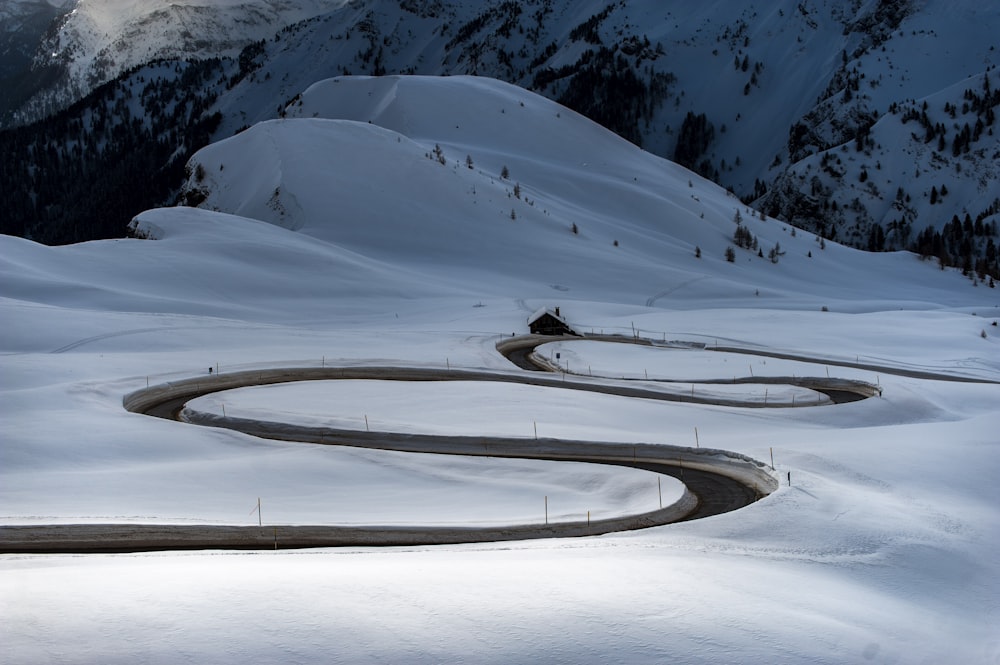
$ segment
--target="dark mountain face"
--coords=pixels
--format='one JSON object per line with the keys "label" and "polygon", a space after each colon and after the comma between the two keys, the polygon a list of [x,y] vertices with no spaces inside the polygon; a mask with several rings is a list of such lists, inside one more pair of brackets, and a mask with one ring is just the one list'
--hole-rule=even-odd
{"label": "dark mountain face", "polygon": [[53,31],[66,10],[45,2],[9,2],[0,10],[3,26],[0,30],[0,89],[3,93],[0,97],[0,127],[10,120],[10,114],[38,92],[54,84],[62,71],[61,67],[55,62],[33,68],[33,63],[37,50],[45,35]]}

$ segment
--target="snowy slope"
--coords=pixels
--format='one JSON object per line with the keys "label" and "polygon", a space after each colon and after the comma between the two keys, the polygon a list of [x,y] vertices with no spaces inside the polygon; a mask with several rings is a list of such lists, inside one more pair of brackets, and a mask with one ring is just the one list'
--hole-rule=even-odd
{"label": "snowy slope", "polygon": [[343,4],[343,0],[223,0],[208,2],[200,0],[183,0],[167,3],[149,2],[145,0],[78,0],[65,3],[67,12],[56,29],[46,34],[37,47],[33,66],[37,68],[57,66],[63,71],[59,80],[27,102],[20,113],[33,119],[48,109],[65,107],[100,85],[135,67],[157,60],[235,56],[248,44],[270,37],[284,26],[322,13]]}
{"label": "snowy slope", "polygon": [[[689,293],[740,304],[757,297],[773,303],[849,308],[877,282],[894,307],[906,307],[908,302],[954,304],[954,291],[940,292],[923,278],[932,267],[905,253],[875,257],[828,243],[772,219],[763,220],[722,189],[669,162],[641,150],[590,121],[539,96],[496,80],[465,77],[336,78],[315,84],[287,109],[287,119],[263,123],[197,153],[187,188],[203,207],[274,223],[383,261],[399,261],[398,247],[407,248],[406,264],[445,276],[456,266],[483,273],[487,285],[516,281],[586,299],[597,293],[630,293],[636,305]],[[765,257],[740,249],[733,264],[724,259],[725,248],[733,243],[736,213],[756,237]],[[774,264],[766,256],[776,244],[785,254]],[[510,256],[518,256],[522,267],[511,271]],[[436,160],[435,146],[440,147],[445,165]]]}
{"label": "snowy slope", "polygon": [[[317,2],[275,8],[265,3],[228,3],[213,9],[183,4],[154,12],[140,3],[91,3],[70,17],[56,41],[44,47],[38,63],[71,61],[73,86],[82,93],[122,68],[156,57],[192,57],[234,54],[238,45],[266,38],[241,56],[242,81],[216,99],[218,83],[208,84],[203,94],[224,117],[216,138],[278,115],[288,101],[319,79],[345,74],[415,73],[433,75],[477,74],[510,81],[584,112],[658,155],[679,160],[776,217],[856,247],[868,248],[869,234],[882,232],[887,249],[910,246],[924,227],[940,229],[954,216],[985,214],[1000,195],[995,184],[996,140],[986,129],[971,153],[951,157],[951,144],[966,122],[975,127],[977,114],[941,119],[943,103],[962,105],[963,92],[997,67],[996,3],[894,0],[853,2],[782,0],[764,7],[750,1],[722,4],[633,0],[619,3],[538,1],[530,3],[472,2],[399,3],[394,0],[373,0],[329,7]],[[900,124],[902,106],[917,107],[927,99],[935,122],[946,121],[948,149],[936,152],[910,136],[915,124]],[[863,158],[827,174],[816,160],[842,158],[860,136],[868,139]],[[920,205],[932,188],[953,179],[976,184],[936,205]],[[929,185],[926,175],[938,169],[951,173]],[[975,259],[986,259],[985,240],[980,239]],[[878,177],[861,184],[862,167]],[[898,223],[906,223],[908,232],[895,233]],[[175,31],[178,20],[191,35]]]}
{"label": "snowy slope", "polygon": [[[494,349],[498,339],[526,330],[526,318],[539,307],[556,305],[578,327],[690,343],[678,348],[562,343],[563,359],[609,381],[625,374],[684,380],[785,372],[864,378],[882,387],[882,397],[833,407],[749,409],[569,395],[563,390],[367,383],[286,387],[210,397],[211,409],[351,426],[471,434],[507,432],[722,448],[775,464],[780,490],[748,508],[704,520],[604,537],[471,546],[262,552],[0,557],[0,637],[11,662],[538,662],[992,662],[998,652],[997,472],[998,384],[913,378],[896,372],[919,371],[1000,381],[1000,294],[906,253],[866,254],[757,217],[718,186],[639,149],[570,111],[523,90],[487,78],[339,78],[317,83],[278,120],[264,122],[197,153],[185,195],[200,206],[151,210],[136,217],[136,238],[53,247],[0,235],[0,524],[93,521],[254,524],[280,524],[310,522],[470,523],[541,519],[544,497],[567,497],[577,515],[591,500],[621,511],[657,500],[651,478],[583,468],[406,456],[259,440],[233,432],[148,418],[122,409],[122,396],[153,384],[220,371],[283,366],[389,365],[517,371]],[[766,253],[778,241],[785,252],[776,263],[741,248],[728,263],[737,210]],[[789,352],[812,360],[788,364],[760,355],[722,355],[692,347],[720,343],[750,351]]]}

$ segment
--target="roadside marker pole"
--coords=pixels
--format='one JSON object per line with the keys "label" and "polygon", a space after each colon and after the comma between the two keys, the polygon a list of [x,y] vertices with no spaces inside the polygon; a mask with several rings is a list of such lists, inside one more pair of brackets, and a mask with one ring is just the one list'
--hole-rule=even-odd
{"label": "roadside marker pole", "polygon": [[546,494],[544,501],[545,503],[545,524],[548,525],[548,498]]}
{"label": "roadside marker pole", "polygon": [[662,493],[661,480],[659,476],[657,478],[658,483],[659,505],[660,509],[664,508],[663,507],[662,498]]}
{"label": "roadside marker pole", "polygon": [[539,439],[538,438],[537,429],[537,421],[533,421],[534,435],[535,440]]}
{"label": "roadside marker pole", "polygon": [[367,414],[365,414],[364,417],[366,425],[366,432],[370,432],[368,418],[367,419]]}
{"label": "roadside marker pole", "polygon": [[698,431],[697,427],[694,428],[696,440],[696,448],[700,448],[700,445]]}
{"label": "roadside marker pole", "polygon": [[772,471],[776,468],[774,467],[773,452],[773,446],[768,449],[770,450],[771,464]]}

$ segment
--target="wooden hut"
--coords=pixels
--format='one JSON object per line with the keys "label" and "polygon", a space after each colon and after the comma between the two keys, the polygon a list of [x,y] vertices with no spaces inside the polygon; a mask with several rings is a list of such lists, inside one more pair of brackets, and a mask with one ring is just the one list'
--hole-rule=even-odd
{"label": "wooden hut", "polygon": [[561,316],[559,306],[553,309],[543,308],[538,310],[528,318],[528,326],[531,334],[550,335],[570,335],[579,336],[569,325],[565,319]]}

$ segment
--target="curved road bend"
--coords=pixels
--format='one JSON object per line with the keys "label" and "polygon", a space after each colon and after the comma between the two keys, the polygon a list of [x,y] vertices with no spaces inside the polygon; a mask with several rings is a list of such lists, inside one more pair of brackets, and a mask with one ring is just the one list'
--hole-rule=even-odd
{"label": "curved road bend", "polygon": [[[761,462],[731,452],[657,445],[513,439],[494,437],[449,437],[340,430],[219,417],[183,409],[183,405],[194,398],[222,390],[292,381],[360,378],[409,381],[446,380],[486,380],[523,382],[569,388],[571,384],[540,375],[528,377],[481,372],[383,368],[310,368],[261,370],[194,378],[141,390],[124,398],[129,411],[173,419],[181,417],[188,422],[228,428],[271,439],[431,453],[569,461],[634,466],[682,479],[688,490],[678,503],[647,513],[600,520],[487,527],[403,527],[395,526],[343,527],[319,525],[251,527],[211,525],[88,524],[0,526],[0,552],[123,552],[212,549],[265,549],[352,546],[408,546],[587,536],[644,528],[711,516],[746,506],[776,489],[777,483]],[[622,387],[621,394],[650,397],[663,394]],[[616,394],[619,388],[594,385],[602,392]]]}
{"label": "curved road bend", "polygon": [[[649,379],[645,381],[663,383],[690,383],[728,385],[744,383],[751,384],[792,385],[810,389],[828,396],[832,403],[839,404],[858,401],[880,394],[879,387],[866,382],[848,379],[813,377],[748,377],[731,380],[679,381],[663,379]],[[656,346],[648,340],[605,335],[565,336],[546,336],[531,335],[505,339],[497,344],[497,350],[516,366],[525,370],[540,372],[554,372],[554,368],[547,363],[538,360],[534,353],[538,346],[554,341],[597,341],[645,346]],[[794,405],[779,402],[771,404],[719,399],[706,396],[676,394],[658,398],[671,401],[728,406],[739,406],[749,408],[770,408],[811,407],[816,405],[804,402]],[[764,356],[809,361],[802,357],[785,356],[778,354],[760,353]],[[570,376],[578,375],[569,371]],[[744,354],[754,354],[744,350]]]}

